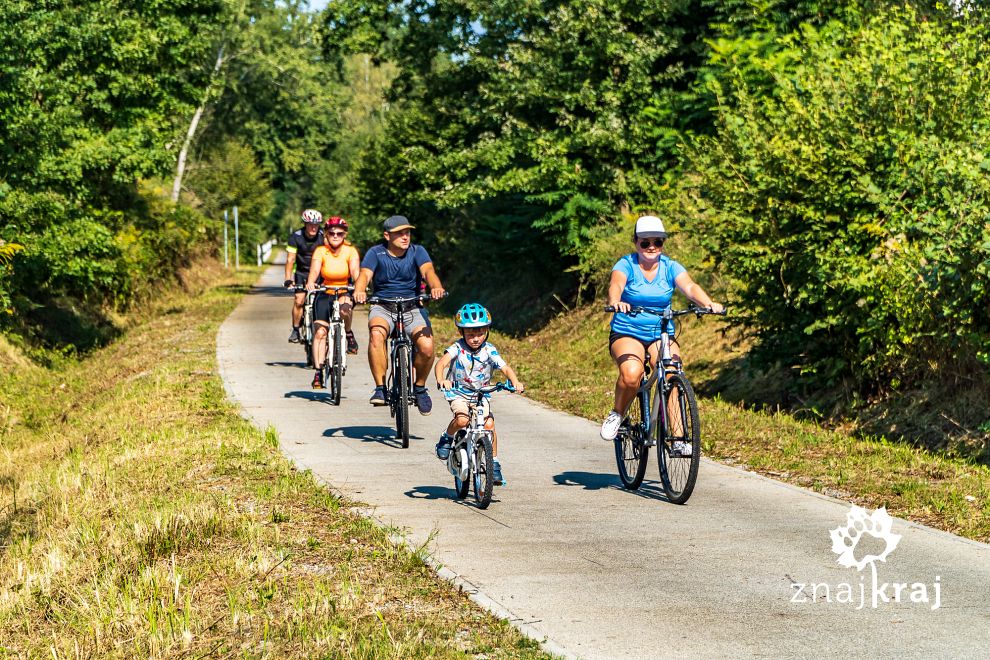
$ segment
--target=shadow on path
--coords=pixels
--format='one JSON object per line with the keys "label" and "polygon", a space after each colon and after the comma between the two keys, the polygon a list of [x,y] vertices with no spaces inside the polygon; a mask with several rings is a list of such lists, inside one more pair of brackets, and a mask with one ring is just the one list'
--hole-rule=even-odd
{"label": "shadow on path", "polygon": [[[246,294],[254,296],[256,295],[273,296],[292,296],[293,292],[281,286],[256,286],[248,289]],[[231,288],[235,287],[239,287],[242,285],[230,285]]]}
{"label": "shadow on path", "polygon": [[273,362],[266,362],[265,365],[275,367],[293,367],[301,369],[313,370],[306,362],[298,361],[300,362],[276,361]]}
{"label": "shadow on path", "polygon": [[284,393],[284,398],[297,398],[326,403],[331,406],[329,391],[317,391],[303,390],[301,391],[292,391]]}
{"label": "shadow on path", "polygon": [[404,495],[410,498],[416,499],[435,500],[447,499],[452,500],[456,500],[456,493],[454,488],[430,485],[432,486],[416,486],[409,490],[405,491]]}
{"label": "shadow on path", "polygon": [[617,490],[648,499],[654,499],[669,502],[661,484],[653,481],[645,480],[637,490],[629,490],[623,487],[618,475],[575,471],[566,471],[554,476],[553,479],[556,485],[569,486],[579,486],[586,490],[592,491],[599,490]]}
{"label": "shadow on path", "polygon": [[[458,499],[454,488],[432,485],[427,486],[414,486],[412,489],[405,491],[404,495],[412,499],[431,500],[449,500],[454,504],[472,509],[481,514],[504,526],[508,526],[488,515],[491,511],[485,511],[478,508],[477,503],[470,493],[465,499]],[[500,501],[493,492],[492,505]]]}
{"label": "shadow on path", "polygon": [[[322,435],[326,437],[341,437],[360,440],[364,442],[376,442],[393,447],[401,448],[401,440],[395,438],[395,431],[393,427],[375,426],[347,426],[327,428]],[[410,434],[410,440],[422,440],[422,437]]]}

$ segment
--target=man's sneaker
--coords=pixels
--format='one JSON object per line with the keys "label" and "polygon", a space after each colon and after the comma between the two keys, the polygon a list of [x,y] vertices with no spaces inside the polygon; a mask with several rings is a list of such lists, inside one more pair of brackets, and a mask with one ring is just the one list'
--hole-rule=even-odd
{"label": "man's sneaker", "polygon": [[436,445],[435,450],[437,457],[441,460],[446,460],[449,456],[451,450],[453,438],[445,432],[440,435],[440,439]]}
{"label": "man's sneaker", "polygon": [[673,441],[671,449],[671,454],[674,456],[690,456],[692,453],[692,443],[681,441]]}
{"label": "man's sneaker", "polygon": [[494,485],[503,486],[507,485],[507,481],[503,477],[501,469],[500,462],[495,459],[493,466],[493,481]]}
{"label": "man's sneaker", "polygon": [[416,405],[421,415],[425,416],[430,414],[432,410],[432,402],[427,389],[425,386],[414,386],[413,391]]}
{"label": "man's sneaker", "polygon": [[386,400],[384,388],[383,386],[376,386],[373,392],[369,401],[370,404],[376,406],[382,406],[386,405]]}
{"label": "man's sneaker", "polygon": [[622,416],[617,412],[612,410],[601,425],[600,435],[603,440],[607,441],[611,441],[615,440],[622,422]]}
{"label": "man's sneaker", "polygon": [[346,331],[346,340],[347,346],[346,350],[348,354],[357,354],[359,350],[359,346],[353,333],[353,331]]}
{"label": "man's sneaker", "polygon": [[321,370],[317,370],[314,375],[312,383],[312,389],[324,389],[324,384]]}
{"label": "man's sneaker", "polygon": [[288,343],[301,343],[301,338],[298,327],[293,327],[291,332],[288,338]]}

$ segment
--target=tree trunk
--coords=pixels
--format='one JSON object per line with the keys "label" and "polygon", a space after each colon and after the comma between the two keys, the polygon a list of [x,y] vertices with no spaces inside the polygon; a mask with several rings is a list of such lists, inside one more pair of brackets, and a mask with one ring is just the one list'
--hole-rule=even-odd
{"label": "tree trunk", "polygon": [[223,65],[225,44],[222,44],[219,49],[217,59],[206,91],[200,106],[196,109],[188,130],[178,157],[176,174],[173,182],[171,200],[176,203],[179,198],[189,149],[191,145],[200,120],[210,97],[216,79]]}

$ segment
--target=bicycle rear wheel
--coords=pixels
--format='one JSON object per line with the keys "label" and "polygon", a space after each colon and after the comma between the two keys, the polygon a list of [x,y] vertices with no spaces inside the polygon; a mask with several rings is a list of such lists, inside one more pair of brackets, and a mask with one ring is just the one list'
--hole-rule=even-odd
{"label": "bicycle rear wheel", "polygon": [[624,487],[630,490],[637,490],[643,481],[648,463],[647,431],[645,427],[645,419],[641,397],[637,395],[631,405],[615,440],[615,452],[619,475]]}
{"label": "bicycle rear wheel", "polygon": [[[661,480],[668,499],[674,504],[684,504],[690,497],[695,486],[700,462],[700,425],[697,404],[694,392],[687,378],[681,374],[674,374],[669,378],[667,398],[663,402],[665,406],[661,413],[663,422],[657,447]],[[674,443],[682,443],[682,450],[678,452],[674,451]],[[659,383],[656,393],[661,396]]]}
{"label": "bicycle rear wheel", "polygon": [[342,333],[340,327],[336,325],[331,327],[329,345],[332,352],[332,361],[329,355],[327,361],[330,365],[330,375],[329,386],[331,402],[335,405],[339,405],[341,400],[342,378],[341,352],[340,337]]}
{"label": "bicycle rear wheel", "polygon": [[474,444],[474,457],[472,469],[475,500],[481,510],[488,507],[491,501],[493,485],[494,485],[493,466],[494,462],[491,438],[486,433],[476,437]]}
{"label": "bicycle rear wheel", "polygon": [[403,448],[409,448],[409,398],[410,394],[409,347],[405,345],[401,345],[396,348],[393,370],[394,379],[392,394],[392,402],[396,423],[397,439],[401,440]]}

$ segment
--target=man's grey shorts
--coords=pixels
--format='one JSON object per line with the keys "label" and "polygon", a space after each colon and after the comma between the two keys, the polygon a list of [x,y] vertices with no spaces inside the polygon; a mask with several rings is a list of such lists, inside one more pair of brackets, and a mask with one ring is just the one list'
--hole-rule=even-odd
{"label": "man's grey shorts", "polygon": [[[413,331],[429,325],[421,309],[417,308],[403,313],[403,320],[407,335],[411,335]],[[381,319],[385,321],[388,326],[389,334],[393,332],[395,323],[393,314],[380,305],[372,305],[369,312],[369,322],[375,319]]]}

